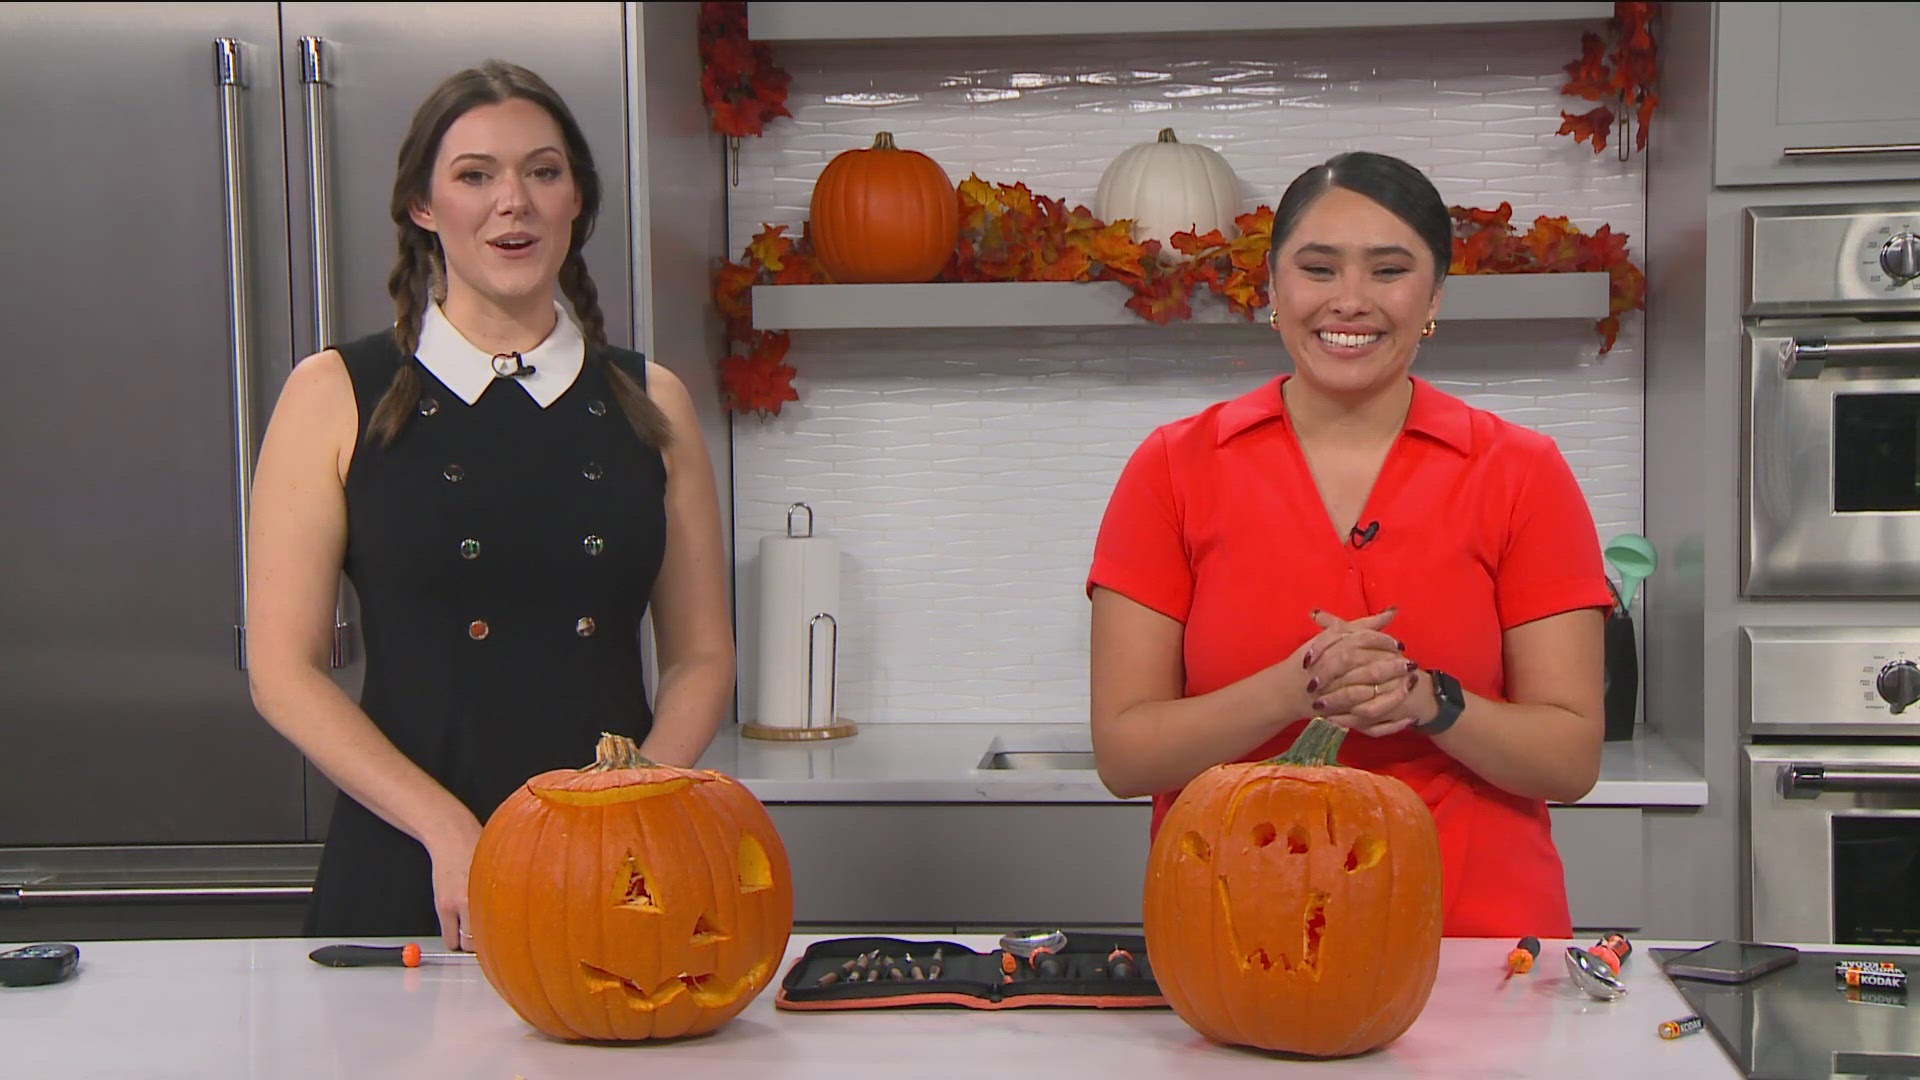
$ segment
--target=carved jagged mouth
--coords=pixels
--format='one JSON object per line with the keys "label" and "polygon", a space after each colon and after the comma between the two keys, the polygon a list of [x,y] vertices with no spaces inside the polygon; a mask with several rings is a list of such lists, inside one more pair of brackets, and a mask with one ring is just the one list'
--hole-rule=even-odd
{"label": "carved jagged mouth", "polygon": [[650,990],[644,989],[629,979],[582,960],[581,971],[590,991],[596,993],[619,992],[626,1007],[639,1011],[650,1011],[664,1006],[683,995],[690,995],[695,1004],[702,1007],[713,1007],[731,1003],[750,990],[767,972],[766,963],[757,964],[735,982],[716,986],[714,973],[698,974],[682,973],[662,981]]}

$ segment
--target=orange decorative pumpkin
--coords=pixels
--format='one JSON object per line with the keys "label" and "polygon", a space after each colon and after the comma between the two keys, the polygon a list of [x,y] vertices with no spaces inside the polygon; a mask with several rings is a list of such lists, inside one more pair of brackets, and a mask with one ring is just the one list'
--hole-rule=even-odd
{"label": "orange decorative pumpkin", "polygon": [[524,1020],[548,1035],[567,1040],[632,1040],[692,1035],[714,1030],[744,1009],[775,977],[792,929],[792,885],[785,849],[764,807],[738,781],[716,772],[658,765],[643,758],[630,738],[604,735],[593,766],[536,775],[493,812],[476,847],[469,880],[470,922],[481,968],[497,992]]}
{"label": "orange decorative pumpkin", "polygon": [[1143,920],[1156,980],[1177,1015],[1212,1041],[1325,1057],[1353,1055],[1386,1044],[1401,1035],[1418,1018],[1435,980],[1441,934],[1441,860],[1432,814],[1411,789],[1397,779],[1340,766],[1333,761],[1345,730],[1316,717],[1288,752],[1267,762],[1218,765],[1191,781],[1162,822],[1149,854]]}
{"label": "orange decorative pumpkin", "polygon": [[958,239],[958,206],[955,188],[939,164],[917,151],[896,149],[891,133],[879,132],[871,149],[845,151],[831,160],[818,178],[811,199],[809,230],[818,262],[837,283],[928,282],[938,275],[951,257]]}

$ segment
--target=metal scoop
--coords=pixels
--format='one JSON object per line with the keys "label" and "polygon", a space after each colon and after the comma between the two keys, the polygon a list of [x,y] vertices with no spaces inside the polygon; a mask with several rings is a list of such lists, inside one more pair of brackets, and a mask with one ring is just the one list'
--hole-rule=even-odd
{"label": "metal scoop", "polygon": [[1572,981],[1591,997],[1597,1000],[1613,1000],[1627,993],[1626,988],[1604,962],[1584,949],[1577,947],[1567,947],[1566,952],[1566,965]]}

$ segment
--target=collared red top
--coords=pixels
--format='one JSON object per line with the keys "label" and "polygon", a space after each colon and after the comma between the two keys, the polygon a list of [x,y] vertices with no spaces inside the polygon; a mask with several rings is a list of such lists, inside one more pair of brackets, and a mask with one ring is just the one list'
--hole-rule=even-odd
{"label": "collared red top", "polygon": [[521,354],[524,363],[533,367],[532,373],[518,377],[498,376],[492,364],[493,355],[469,342],[449,321],[438,304],[430,304],[424,313],[415,357],[426,369],[470,406],[497,380],[517,384],[544,410],[571,387],[583,364],[585,345],[580,331],[561,304],[555,302],[556,322],[552,331],[538,346]]}
{"label": "collared red top", "polygon": [[[1347,620],[1398,607],[1388,632],[1405,642],[1409,659],[1455,676],[1469,692],[1506,701],[1502,632],[1546,615],[1611,605],[1593,518],[1571,471],[1551,438],[1472,407],[1415,377],[1409,412],[1358,518],[1358,528],[1374,527],[1370,539],[1336,535],[1283,402],[1284,375],[1243,396],[1154,430],[1122,470],[1100,528],[1087,587],[1103,586],[1183,623],[1184,696],[1204,695],[1282,661],[1320,630],[1309,614],[1318,607]],[[1397,776],[1434,810],[1446,872],[1443,902],[1447,935],[1571,934],[1563,874],[1543,801],[1511,795],[1477,776],[1416,731],[1379,738],[1348,737],[1340,761]],[[1244,758],[1257,761],[1283,751],[1304,727],[1305,717]],[[1178,793],[1155,795],[1154,830]]]}

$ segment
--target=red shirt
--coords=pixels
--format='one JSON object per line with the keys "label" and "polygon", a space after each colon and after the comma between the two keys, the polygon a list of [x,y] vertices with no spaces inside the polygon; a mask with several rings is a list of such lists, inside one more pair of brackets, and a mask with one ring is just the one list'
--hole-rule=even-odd
{"label": "red shirt", "polygon": [[[1414,377],[1410,411],[1357,521],[1379,526],[1369,541],[1336,535],[1283,404],[1280,377],[1257,390],[1156,430],[1132,456],[1118,480],[1098,535],[1089,580],[1183,623],[1184,695],[1197,697],[1238,681],[1284,659],[1320,630],[1308,614],[1317,607],[1348,620],[1398,606],[1387,632],[1404,641],[1408,658],[1455,676],[1470,693],[1506,701],[1502,632],[1529,621],[1571,610],[1611,606],[1595,526],[1578,484],[1552,439],[1476,409]],[[1416,731],[1381,738],[1350,734],[1339,753],[1343,763],[1393,775],[1409,784],[1434,812],[1444,863],[1444,933],[1457,936],[1571,936],[1562,868],[1543,801],[1511,795],[1477,776]],[[1284,750],[1304,727],[1304,717],[1242,760],[1262,760]],[[1155,795],[1152,824],[1155,832],[1178,791]]]}

